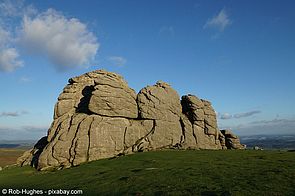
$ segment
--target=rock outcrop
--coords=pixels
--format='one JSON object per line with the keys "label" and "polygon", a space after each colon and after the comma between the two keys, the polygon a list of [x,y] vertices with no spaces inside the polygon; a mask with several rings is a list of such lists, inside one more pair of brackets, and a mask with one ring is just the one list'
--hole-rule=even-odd
{"label": "rock outcrop", "polygon": [[[192,134],[195,138],[196,142],[196,147],[203,149],[226,149],[225,138],[223,134],[222,135],[217,126],[217,121],[215,112],[209,101],[203,100],[193,95],[188,95],[182,96],[181,105],[182,103],[182,111],[186,116],[192,125],[191,130]],[[188,145],[192,147],[192,144]],[[185,122],[185,118],[183,121]]]}
{"label": "rock outcrop", "polygon": [[34,148],[26,152],[17,161],[19,165],[30,165],[42,170],[50,168],[65,168],[78,165],[85,162],[137,152],[169,148],[174,149],[243,149],[243,145],[239,143],[239,138],[228,131],[220,131],[217,126],[216,114],[209,101],[203,100],[193,95],[183,95],[181,101],[178,94],[168,83],[158,81],[154,86],[148,86],[144,88],[136,95],[135,91],[131,89],[120,75],[102,70],[97,70],[69,79],[69,83],[59,96],[54,111],[54,119],[48,131],[47,136],[38,141]]}
{"label": "rock outcrop", "polygon": [[245,149],[246,147],[246,145],[241,144],[240,141],[239,137],[234,134],[231,130],[221,130],[221,132],[225,137],[225,144],[228,150],[229,149]]}

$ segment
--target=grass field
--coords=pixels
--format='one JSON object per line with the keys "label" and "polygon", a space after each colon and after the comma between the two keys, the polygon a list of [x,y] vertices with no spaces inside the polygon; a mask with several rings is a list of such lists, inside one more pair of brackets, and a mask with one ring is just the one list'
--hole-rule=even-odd
{"label": "grass field", "polygon": [[0,167],[4,167],[4,166],[13,164],[15,163],[17,158],[23,154],[26,149],[12,148],[0,148]]}
{"label": "grass field", "polygon": [[45,190],[52,189],[79,189],[83,190],[84,195],[92,194],[103,195],[203,195],[295,195],[295,152],[265,151],[254,151],[250,150],[242,151],[209,151],[164,151],[140,153],[132,155],[124,156],[118,158],[101,160],[81,165],[73,168],[57,171],[39,172],[29,167],[7,169],[0,172],[0,188],[12,188],[41,189]]}

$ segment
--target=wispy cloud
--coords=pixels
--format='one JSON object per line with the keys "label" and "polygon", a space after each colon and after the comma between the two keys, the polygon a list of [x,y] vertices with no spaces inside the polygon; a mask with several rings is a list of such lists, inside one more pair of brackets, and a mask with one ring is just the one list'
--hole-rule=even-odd
{"label": "wispy cloud", "polygon": [[163,35],[168,36],[166,35],[173,36],[175,35],[175,30],[173,26],[162,26],[159,31],[159,35]]}
{"label": "wispy cloud", "polygon": [[0,3],[0,7],[1,15],[7,17],[21,17],[25,14],[33,14],[37,12],[37,10],[31,5],[25,6],[25,1],[23,0],[2,0]]}
{"label": "wispy cloud", "polygon": [[30,78],[26,76],[23,76],[19,78],[19,81],[22,83],[26,83],[31,81],[31,79]]}
{"label": "wispy cloud", "polygon": [[10,42],[11,36],[9,32],[10,31],[5,30],[5,29],[0,23],[0,48],[1,48],[5,46],[6,46],[7,43]]}
{"label": "wispy cloud", "polygon": [[238,113],[233,116],[235,118],[242,118],[251,116],[255,114],[261,113],[261,111],[257,110],[253,110],[255,111],[251,111],[242,113]]}
{"label": "wispy cloud", "polygon": [[[41,56],[48,59],[58,70],[65,70],[70,68],[83,67],[87,67],[94,61],[99,45],[97,38],[88,28],[87,25],[76,18],[70,18],[63,15],[64,14],[53,9],[49,9],[44,12],[39,12],[32,6],[25,6],[24,1],[1,1],[0,6],[0,71],[7,72],[11,72],[24,65],[23,61],[19,60],[20,56],[18,50],[21,48],[30,55],[34,55]],[[18,25],[15,27],[10,24]],[[15,20],[12,24],[11,20]]]}
{"label": "wispy cloud", "polygon": [[25,125],[27,126],[22,126],[22,129],[26,130],[25,131],[33,133],[38,132],[43,132],[47,130],[48,128],[48,126],[43,126],[29,125]]}
{"label": "wispy cloud", "polygon": [[127,61],[124,57],[120,56],[111,56],[106,59],[113,65],[118,66],[123,66],[125,65]]}
{"label": "wispy cloud", "polygon": [[[281,124],[287,124],[292,123],[290,124],[294,123],[295,125],[295,119],[284,119],[276,118],[271,120],[266,120],[254,121],[250,123],[253,124],[268,125]],[[295,128],[294,131],[295,133]]]}
{"label": "wispy cloud", "polygon": [[[3,26],[0,22],[0,71],[5,72],[11,72],[18,68],[23,66],[23,62],[20,60],[19,59],[19,54],[17,50],[13,47],[11,47],[11,43],[14,41],[10,32],[5,29],[4,24]],[[1,12],[1,8],[0,10]]]}
{"label": "wispy cloud", "polygon": [[12,72],[18,68],[23,67],[24,63],[20,58],[19,52],[17,48],[17,42],[18,38],[16,35],[16,29],[10,24],[18,24],[13,20],[14,18],[21,19],[20,16],[26,13],[32,13],[33,8],[30,6],[24,7],[24,1],[20,0],[18,1],[14,1],[4,0],[0,2],[0,71],[5,72]]}
{"label": "wispy cloud", "polygon": [[227,128],[232,127],[230,128],[238,133],[238,134],[243,135],[247,135],[268,134],[295,134],[295,119],[280,118],[276,118],[274,119],[268,120],[254,121],[246,124],[242,124],[235,126],[223,126],[223,128]]}
{"label": "wispy cloud", "polygon": [[259,113],[260,113],[262,112],[258,110],[254,110],[252,111],[246,112],[233,114],[225,113],[218,113],[218,115],[216,115],[220,118],[219,119],[227,120],[228,119],[237,118],[235,119],[249,117]]}
{"label": "wispy cloud", "polygon": [[1,140],[24,140],[39,139],[46,134],[47,131],[49,126],[43,126],[29,125],[17,127],[13,127],[1,126],[0,124],[0,130]]}
{"label": "wispy cloud", "polygon": [[222,32],[226,29],[225,28],[232,24],[232,20],[230,19],[228,14],[224,7],[219,13],[211,18],[209,18],[203,27],[204,29],[209,28],[217,29],[218,31]]}
{"label": "wispy cloud", "polygon": [[231,119],[233,116],[231,114],[227,113],[222,113],[224,114],[219,114],[219,118],[222,119]]}
{"label": "wispy cloud", "polygon": [[23,66],[23,61],[19,60],[19,55],[18,51],[14,48],[0,48],[0,71],[7,72],[11,72],[17,69],[18,68]]}
{"label": "wispy cloud", "polygon": [[18,112],[20,111],[8,112],[2,112],[0,113],[0,117],[18,117],[23,115],[28,114],[28,111],[23,110],[23,111]]}
{"label": "wispy cloud", "polygon": [[15,16],[16,16],[21,13],[19,12],[22,8],[24,3],[24,1],[14,1],[4,0],[0,2],[0,7],[1,15],[8,17]]}

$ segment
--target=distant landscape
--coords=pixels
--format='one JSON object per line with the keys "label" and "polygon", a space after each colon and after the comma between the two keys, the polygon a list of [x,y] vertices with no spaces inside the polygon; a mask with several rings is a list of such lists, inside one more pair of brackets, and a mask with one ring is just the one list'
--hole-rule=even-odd
{"label": "distant landscape", "polygon": [[242,143],[247,145],[247,149],[250,149],[254,147],[255,146],[262,147],[263,149],[274,150],[294,150],[295,148],[295,135],[254,135],[252,136],[241,136],[240,138]]}
{"label": "distant landscape", "polygon": [[38,141],[34,140],[0,140],[0,148],[17,148],[28,149],[34,146],[34,144]]}
{"label": "distant landscape", "polygon": [[18,157],[19,157],[27,150],[33,147],[36,141],[32,140],[17,140],[13,141],[5,140],[0,140],[0,167],[6,167],[4,166],[15,164]]}

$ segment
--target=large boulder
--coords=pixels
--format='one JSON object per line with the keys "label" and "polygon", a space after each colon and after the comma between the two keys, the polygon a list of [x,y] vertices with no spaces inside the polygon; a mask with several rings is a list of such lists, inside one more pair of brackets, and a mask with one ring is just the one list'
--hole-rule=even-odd
{"label": "large boulder", "polygon": [[54,119],[49,129],[48,134],[37,143],[34,148],[26,152],[18,160],[19,166],[30,165],[42,170],[53,168],[65,168],[78,165],[85,162],[127,154],[144,151],[163,149],[222,149],[231,148],[240,149],[239,139],[228,136],[228,132],[221,133],[218,129],[215,112],[210,102],[200,99],[193,95],[186,95],[180,100],[178,93],[168,84],[164,82],[158,82],[153,86],[144,87],[136,96],[135,90],[131,89],[120,75],[102,70],[96,70],[71,79],[59,96],[54,111]]}
{"label": "large boulder", "polygon": [[105,116],[116,117],[137,118],[138,114],[136,99],[136,94],[133,89],[129,88],[127,84],[122,77],[116,74],[112,73],[106,73],[100,77],[95,79],[94,84],[95,84],[89,104],[89,110],[94,113],[100,115]]}
{"label": "large boulder", "polygon": [[139,114],[140,118],[145,119],[152,119],[168,121],[173,122],[178,121],[181,113],[181,108],[180,99],[178,93],[168,84],[164,82],[159,81],[153,86],[148,86],[140,90],[137,97],[137,101],[139,110]]}
{"label": "large boulder", "polygon": [[159,80],[155,85],[146,87],[140,90],[137,96],[137,100],[139,112],[139,117],[142,119],[150,119],[154,121],[154,128],[153,133],[146,137],[145,140],[149,142],[143,149],[151,149],[172,148],[181,145],[182,131],[181,125],[179,121],[181,113],[181,108],[180,99],[178,93],[168,84]]}
{"label": "large boulder", "polygon": [[186,126],[187,132],[193,132],[195,142],[198,148],[205,149],[224,149],[226,148],[224,140],[224,137],[219,130],[217,124],[216,114],[210,102],[199,98],[194,95],[189,94],[182,97],[181,101],[182,107],[182,112],[186,115],[187,119],[192,123],[192,127]]}

